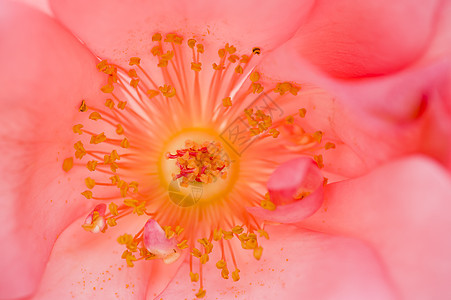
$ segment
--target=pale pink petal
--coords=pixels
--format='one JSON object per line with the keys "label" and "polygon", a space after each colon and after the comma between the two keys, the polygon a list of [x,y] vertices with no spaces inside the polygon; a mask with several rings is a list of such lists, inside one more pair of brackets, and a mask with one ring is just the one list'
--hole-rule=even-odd
{"label": "pale pink petal", "polygon": [[[278,167],[271,176],[267,184],[268,189],[271,201],[277,205],[276,209],[272,211],[259,207],[250,207],[247,211],[260,218],[266,220],[283,223],[294,223],[302,220],[316,212],[321,206],[323,199],[323,177],[317,165],[311,158],[305,157],[302,157],[286,162]],[[302,199],[294,198],[305,192],[310,193]]]}
{"label": "pale pink petal", "polygon": [[125,246],[118,243],[117,239],[121,234],[137,232],[143,225],[143,220],[134,217],[121,219],[121,225],[111,227],[104,233],[93,234],[84,230],[81,226],[83,219],[79,219],[64,231],[55,244],[38,291],[33,299],[43,299],[47,300],[66,299],[144,299],[149,281],[152,267],[155,262],[146,260],[134,262],[134,267],[128,267],[125,260],[121,258],[122,253],[126,250]]}
{"label": "pale pink petal", "polygon": [[0,63],[4,71],[0,75],[0,85],[2,89],[0,96],[1,109],[0,146],[1,151],[0,166],[1,189],[0,212],[1,225],[0,236],[2,241],[1,251],[0,270],[9,270],[0,274],[0,298],[6,298],[26,296],[34,291],[44,269],[47,259],[57,235],[76,218],[87,214],[91,205],[79,194],[83,184],[80,173],[74,169],[67,173],[62,170],[63,160],[73,155],[73,145],[76,138],[72,131],[72,125],[76,124],[78,109],[82,99],[92,97],[99,81],[95,67],[95,58],[72,36],[45,15],[20,4],[0,1]]}
{"label": "pale pink petal", "polygon": [[[250,253],[243,250],[234,251],[238,258],[238,267],[240,271],[240,281],[225,280],[221,277],[220,272],[215,266],[216,258],[204,265],[204,286],[207,293],[206,299],[332,299],[395,299],[390,281],[385,272],[376,254],[365,244],[353,239],[333,236],[295,229],[291,226],[267,226],[271,240],[261,242],[263,249],[263,257],[257,262]],[[182,295],[187,298],[192,298],[188,293],[196,294],[200,283],[189,283],[189,266],[186,262],[166,290],[157,299],[176,299]],[[235,269],[230,261],[228,265],[231,272]]]}
{"label": "pale pink petal", "polygon": [[138,55],[142,57],[148,55],[151,48],[150,44],[152,34],[158,31],[165,33],[176,31],[185,35],[187,39],[194,35],[200,38],[204,35],[206,40],[223,43],[229,42],[246,51],[250,51],[254,47],[259,47],[266,52],[281,44],[293,35],[307,16],[313,5],[312,0],[294,1],[287,0],[281,1],[250,1],[224,0],[211,2],[207,1],[181,1],[177,0],[165,1],[117,1],[105,0],[92,2],[87,0],[77,1],[59,1],[51,1],[52,9],[57,17],[78,36],[98,55],[104,58],[115,59]]}
{"label": "pale pink petal", "polygon": [[157,257],[163,259],[164,262],[168,264],[172,263],[180,257],[180,251],[177,251],[177,242],[175,238],[167,239],[165,232],[157,222],[153,219],[149,219],[144,226],[143,239],[146,249]]}
{"label": "pale pink petal", "polygon": [[298,225],[324,232],[358,238],[374,247],[386,267],[388,274],[404,299],[450,299],[449,279],[451,275],[451,241],[449,234],[451,227],[451,220],[448,213],[451,209],[451,177],[443,168],[432,161],[423,157],[411,157],[385,165],[360,178],[328,185],[325,191],[325,200],[321,209],[315,214]]}
{"label": "pale pink petal", "polygon": [[441,1],[432,1],[422,2],[406,0],[393,2],[389,1],[361,1],[357,0],[337,1],[323,1],[317,1],[308,22],[301,27],[293,39],[292,45],[298,50],[298,54],[306,58],[331,76],[349,78],[373,76],[385,74],[400,70],[413,62],[423,54],[434,32]]}

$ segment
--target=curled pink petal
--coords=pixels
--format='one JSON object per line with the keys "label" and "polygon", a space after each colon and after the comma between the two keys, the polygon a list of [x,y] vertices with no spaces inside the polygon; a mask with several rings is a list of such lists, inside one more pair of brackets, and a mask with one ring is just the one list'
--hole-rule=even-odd
{"label": "curled pink petal", "polygon": [[165,232],[157,222],[153,219],[149,219],[144,227],[144,232],[143,236],[144,240],[144,244],[147,250],[158,257],[158,258],[162,258],[164,262],[169,264],[175,261],[180,257],[180,253],[177,249],[177,241],[173,238],[167,239]]}
{"label": "curled pink petal", "polygon": [[93,210],[86,218],[83,225],[83,228],[93,233],[98,233],[105,230],[106,226],[106,222],[104,217],[105,215],[106,208],[106,204],[102,203],[103,204],[98,204]]}
{"label": "curled pink petal", "polygon": [[269,180],[267,185],[271,200],[278,206],[273,212],[260,207],[251,207],[247,208],[250,213],[265,220],[283,223],[293,223],[298,222],[310,216],[320,208],[323,200],[323,177],[317,165],[311,158],[301,157],[287,162],[278,167]]}

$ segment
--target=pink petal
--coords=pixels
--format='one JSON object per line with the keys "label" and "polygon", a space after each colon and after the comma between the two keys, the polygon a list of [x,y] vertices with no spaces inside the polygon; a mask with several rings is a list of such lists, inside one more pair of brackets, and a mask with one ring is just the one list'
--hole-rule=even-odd
{"label": "pink petal", "polygon": [[296,1],[286,0],[277,2],[252,0],[246,2],[234,0],[209,2],[203,1],[140,1],[142,2],[112,0],[92,1],[83,0],[81,1],[51,1],[52,8],[56,16],[70,29],[78,36],[98,55],[104,58],[114,59],[135,56],[143,57],[149,53],[152,34],[158,31],[165,33],[176,31],[185,35],[187,39],[194,35],[199,38],[205,34],[207,40],[224,43],[229,42],[241,49],[247,51],[257,46],[266,52],[281,44],[294,34],[311,9],[313,4],[312,0]]}
{"label": "pink petal", "polygon": [[73,156],[74,135],[71,127],[78,122],[76,114],[82,98],[92,98],[98,81],[94,57],[72,36],[46,16],[20,4],[1,1],[0,6],[0,63],[5,71],[0,74],[0,85],[2,89],[0,96],[1,109],[0,146],[1,202],[0,217],[3,225],[0,230],[0,236],[2,240],[0,270],[9,270],[0,275],[0,298],[23,297],[33,292],[40,278],[57,235],[76,218],[87,213],[90,206],[79,194],[83,184],[78,171],[74,169],[67,173],[62,170],[63,159]]}
{"label": "pink petal", "polygon": [[[286,162],[278,167],[271,176],[267,185],[271,200],[278,206],[274,211],[264,209],[260,207],[251,207],[247,209],[252,214],[262,219],[282,223],[293,223],[298,222],[313,214],[316,210],[320,208],[323,200],[323,178],[315,162],[311,158],[302,157]],[[311,193],[300,201],[293,198],[303,191],[307,191]]]}
{"label": "pink petal", "polygon": [[332,2],[323,0],[317,2],[308,22],[301,27],[293,39],[293,46],[298,49],[298,54],[306,58],[325,72],[335,77],[351,78],[372,76],[385,74],[397,71],[412,63],[421,56],[427,47],[437,21],[437,15],[440,1],[428,1],[427,3],[405,0],[393,2],[387,1],[361,1],[357,0],[337,1]]}
{"label": "pink petal", "polygon": [[143,240],[144,238],[144,244],[147,250],[158,257],[163,259],[164,262],[169,264],[173,262],[179,258],[180,254],[177,250],[177,242],[174,238],[168,239],[166,236],[165,232],[157,222],[153,219],[149,219],[146,223],[144,227]]}
{"label": "pink petal", "polygon": [[[219,271],[215,266],[215,262],[220,258],[211,258],[209,262],[204,265],[206,299],[342,299],[393,299],[394,295],[387,277],[375,253],[365,244],[353,239],[338,237],[296,229],[291,226],[271,226],[267,227],[270,236],[270,240],[262,242],[263,249],[263,257],[257,262],[248,251],[240,250],[234,251],[238,258],[238,267],[240,271],[240,280],[236,282],[222,279]],[[195,294],[199,287],[197,283],[193,284],[189,282],[189,266],[186,262],[166,290],[156,299],[176,299],[181,295],[190,298],[188,292]],[[229,266],[230,271],[234,270],[232,262]]]}
{"label": "pink petal", "polygon": [[[275,51],[263,61],[259,68],[266,74],[279,74],[278,79],[295,81],[308,88],[300,91],[298,96],[300,104],[293,100],[291,105],[307,106],[306,122],[345,144],[348,151],[339,156],[336,150],[327,151],[323,154],[326,167],[332,159],[335,170],[346,176],[360,175],[382,162],[407,154],[421,152],[431,156],[451,168],[451,144],[447,141],[451,140],[451,92],[450,87],[451,77],[449,73],[450,64],[446,59],[387,76],[362,80],[346,81],[333,79],[326,76],[300,57],[286,44]],[[310,94],[312,84],[326,90],[321,93]],[[351,169],[346,166],[349,160]],[[288,111],[289,107],[283,109]]]}
{"label": "pink petal", "polygon": [[139,230],[143,220],[134,217],[120,220],[121,225],[109,228],[105,233],[92,234],[82,229],[83,219],[79,219],[64,231],[55,244],[38,291],[33,300],[43,299],[47,300],[60,299],[144,299],[149,281],[153,263],[152,261],[142,261],[134,262],[134,267],[128,267],[121,255],[126,248],[117,242],[117,238],[124,233],[133,233]]}
{"label": "pink petal", "polygon": [[448,237],[451,229],[451,220],[448,213],[451,208],[451,176],[437,164],[423,157],[411,157],[383,166],[364,177],[328,185],[325,191],[325,200],[322,207],[316,214],[302,222],[301,226],[324,232],[358,238],[375,248],[381,258],[390,277],[404,299],[450,299],[449,280],[451,273],[451,241]]}

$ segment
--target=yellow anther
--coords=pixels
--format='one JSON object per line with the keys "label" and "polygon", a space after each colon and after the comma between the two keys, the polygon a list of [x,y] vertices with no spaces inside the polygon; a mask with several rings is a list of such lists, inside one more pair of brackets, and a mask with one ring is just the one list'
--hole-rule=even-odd
{"label": "yellow anther", "polygon": [[261,132],[262,131],[258,128],[251,128],[250,131],[250,135],[253,136],[259,135]]}
{"label": "yellow anther", "polygon": [[205,290],[201,288],[199,290],[195,295],[197,298],[204,298],[206,294],[206,290]]}
{"label": "yellow anther", "polygon": [[280,132],[276,129],[273,128],[269,130],[269,132],[272,136],[273,138],[277,138],[279,136]]}
{"label": "yellow anther", "polygon": [[323,182],[323,186],[326,186],[328,183],[328,178],[324,177]]}
{"label": "yellow anther", "polygon": [[257,55],[261,54],[261,49],[257,47],[254,47],[252,50],[253,54]]}
{"label": "yellow anther", "polygon": [[265,199],[261,201],[261,207],[268,210],[272,211],[276,209],[276,206],[272,201]]}
{"label": "yellow anther", "polygon": [[188,46],[192,49],[194,49],[194,48],[196,44],[197,43],[195,39],[189,39],[187,42]]}
{"label": "yellow anther", "polygon": [[170,33],[166,35],[164,42],[170,42],[168,43],[175,42],[175,40],[177,36],[175,33]]}
{"label": "yellow anther", "polygon": [[260,260],[260,259],[262,255],[263,249],[261,246],[259,247],[254,248],[253,255],[255,259]]}
{"label": "yellow anther", "polygon": [[323,160],[323,156],[320,154],[318,155],[314,155],[313,158],[314,160],[317,164],[319,168],[323,168],[324,166]]}
{"label": "yellow anther", "polygon": [[106,220],[107,224],[111,227],[113,227],[117,225],[117,223],[116,219],[111,217],[112,218],[109,218]]}
{"label": "yellow anther", "polygon": [[88,170],[92,172],[93,170],[94,172],[98,163],[97,161],[93,160],[87,162],[87,166]]}
{"label": "yellow anther", "polygon": [[164,86],[160,86],[159,89],[165,97],[174,97],[176,94],[176,92],[175,88],[169,85],[165,84]]}
{"label": "yellow anther", "polygon": [[197,47],[197,51],[200,53],[204,53],[204,48],[203,44],[197,44],[196,47]]}
{"label": "yellow anther", "polygon": [[215,229],[213,233],[213,239],[214,241],[218,241],[222,239],[222,230],[218,229],[220,230]]}
{"label": "yellow anther", "polygon": [[129,234],[124,234],[122,235],[117,238],[117,242],[122,245],[128,245],[132,243],[133,241],[133,236]]}
{"label": "yellow anther", "polygon": [[229,277],[229,271],[226,266],[223,268],[222,267],[221,275],[224,279],[228,279]]}
{"label": "yellow anther", "polygon": [[138,191],[138,189],[139,183],[135,181],[133,181],[129,183],[129,188],[132,189],[133,189],[133,193],[137,193]]}
{"label": "yellow anther", "polygon": [[201,265],[202,264],[204,264],[208,262],[209,261],[209,257],[208,254],[203,254],[200,258]]}
{"label": "yellow anther", "polygon": [[85,100],[82,100],[80,107],[79,105],[79,110],[80,112],[84,112],[87,111],[87,106]]}
{"label": "yellow anther", "polygon": [[304,118],[306,114],[306,112],[307,112],[305,108],[301,108],[300,110],[299,108],[299,116],[302,118]]}
{"label": "yellow anther", "polygon": [[110,84],[106,84],[108,85],[103,86],[101,89],[102,92],[107,93],[112,93],[114,89],[114,86]]}
{"label": "yellow anther", "polygon": [[197,72],[201,71],[201,67],[202,65],[203,64],[199,63],[192,62],[191,65],[191,69]]}
{"label": "yellow anther", "polygon": [[125,138],[121,141],[120,146],[123,148],[129,148],[130,145],[128,140],[129,139]]}
{"label": "yellow anther", "polygon": [[75,157],[79,159],[81,159],[85,154],[86,156],[86,150],[85,150],[81,141],[79,141],[74,144],[75,153]]}
{"label": "yellow anther", "polygon": [[118,206],[113,202],[111,202],[108,207],[110,212],[113,216],[117,216],[118,214]]}
{"label": "yellow anther", "polygon": [[223,64],[218,65],[215,63],[212,64],[214,70],[221,70],[226,68],[222,65]]}
{"label": "yellow anther", "polygon": [[221,259],[222,260],[220,260],[216,263],[216,267],[219,269],[224,269],[222,268],[226,267],[226,263],[225,261]]}
{"label": "yellow anther", "polygon": [[168,60],[162,59],[160,59],[158,64],[157,65],[157,66],[162,68],[163,67],[167,67],[168,65]]}
{"label": "yellow anther", "polygon": [[108,64],[107,60],[103,60],[96,65],[97,69],[101,71],[105,69],[108,65]]}
{"label": "yellow anther", "polygon": [[166,53],[161,55],[161,59],[168,61],[172,59],[174,56],[174,52],[172,51],[167,51]]}
{"label": "yellow anther", "polygon": [[160,46],[155,46],[151,49],[151,53],[155,56],[160,56],[162,54],[162,50]]}
{"label": "yellow anther", "polygon": [[319,143],[321,143],[322,138],[323,134],[323,132],[321,131],[316,131],[316,132],[312,134],[312,137]]}
{"label": "yellow anther", "polygon": [[138,75],[135,69],[130,69],[128,72],[129,77],[133,78],[137,78],[138,76]]}
{"label": "yellow anther", "polygon": [[188,247],[186,238],[185,240],[184,240],[181,242],[177,244],[177,247],[180,249],[186,249]]}
{"label": "yellow anther", "polygon": [[296,96],[298,93],[300,89],[300,87],[293,85],[292,86],[289,91],[292,95]]}
{"label": "yellow anther", "polygon": [[192,282],[198,282],[199,278],[199,274],[197,273],[190,272],[190,278]]}
{"label": "yellow anther", "polygon": [[67,172],[72,169],[73,165],[73,158],[71,157],[64,159],[62,166],[62,167],[65,172]]}
{"label": "yellow anther", "polygon": [[218,51],[218,55],[221,59],[222,58],[225,56],[226,52],[226,50],[224,49],[219,49]]}
{"label": "yellow anther", "polygon": [[238,225],[232,228],[232,232],[236,234],[240,234],[245,230],[240,226]]}
{"label": "yellow anther", "polygon": [[138,57],[131,57],[129,63],[130,66],[137,65],[141,64],[140,63],[140,60],[142,60]]}
{"label": "yellow anther", "polygon": [[117,105],[118,109],[124,110],[126,106],[127,102],[128,101],[119,101],[119,103]]}
{"label": "yellow anther", "polygon": [[259,229],[258,232],[260,235],[260,237],[265,237],[265,239],[269,240],[269,235],[265,230],[261,229]]}
{"label": "yellow anther", "polygon": [[134,87],[132,88],[137,88],[138,85],[140,80],[138,79],[131,79],[130,84],[130,86]]}
{"label": "yellow anther", "polygon": [[123,126],[120,124],[119,123],[116,127],[116,131],[115,131],[118,135],[122,135],[124,132]]}
{"label": "yellow anther", "polygon": [[96,184],[94,180],[92,178],[88,177],[86,178],[85,179],[85,185],[86,185],[88,189],[92,189]]}
{"label": "yellow anther", "polygon": [[233,232],[229,231],[224,231],[223,229],[222,234],[223,232],[223,237],[225,240],[229,240],[233,238]]}
{"label": "yellow anther", "polygon": [[244,242],[245,246],[244,248],[247,249],[254,249],[258,246],[258,242],[257,242],[256,238],[250,238]]}
{"label": "yellow anther", "polygon": [[178,225],[177,225],[175,229],[175,232],[178,237],[184,230],[184,228]]}
{"label": "yellow anther", "polygon": [[81,124],[76,124],[78,125],[74,125],[73,128],[72,127],[74,133],[78,133],[80,136],[82,133],[81,128],[83,128],[83,125]]}
{"label": "yellow anther", "polygon": [[195,257],[200,258],[202,255],[201,251],[196,248],[192,248],[191,250],[191,254]]}
{"label": "yellow anther", "polygon": [[96,112],[92,112],[89,116],[89,119],[93,120],[97,121],[95,120],[101,119],[101,117],[100,113]]}
{"label": "yellow anther", "polygon": [[88,199],[92,199],[93,194],[92,191],[88,190],[85,191],[81,193],[81,194]]}
{"label": "yellow anther", "polygon": [[287,116],[285,119],[286,124],[289,124],[290,125],[294,123],[294,117],[292,116]]}
{"label": "yellow anther", "polygon": [[111,99],[106,99],[105,104],[105,106],[111,109],[114,108],[114,101]]}
{"label": "yellow anther", "polygon": [[251,88],[253,93],[261,93],[264,89],[264,87],[259,83],[255,83],[255,82],[251,84]]}
{"label": "yellow anther", "polygon": [[249,62],[250,58],[248,55],[242,55],[240,61],[240,62],[245,64]]}
{"label": "yellow anther", "polygon": [[146,93],[149,99],[151,99],[156,96],[160,94],[161,93],[157,90],[147,90]]}
{"label": "yellow anther", "polygon": [[152,37],[152,41],[161,41],[162,39],[162,35],[159,33],[155,33]]}
{"label": "yellow anther", "polygon": [[112,184],[116,184],[119,188],[119,183],[122,182],[119,177],[118,175],[115,175],[109,178],[112,182]]}
{"label": "yellow anther", "polygon": [[260,74],[257,72],[255,71],[251,73],[249,77],[249,79],[253,82],[257,82],[260,78]]}
{"label": "yellow anther", "polygon": [[232,104],[231,97],[224,97],[226,98],[222,99],[222,102],[224,107],[228,107],[232,106]]}
{"label": "yellow anther", "polygon": [[230,47],[229,44],[226,44],[225,46],[225,50],[230,54],[234,54],[236,52],[236,48],[232,45]]}
{"label": "yellow anther", "polygon": [[332,149],[336,148],[335,144],[330,142],[327,142],[325,145],[325,150]]}
{"label": "yellow anther", "polygon": [[175,232],[172,230],[171,226],[164,226],[163,228],[165,232],[165,235],[167,239],[170,239],[175,236]]}
{"label": "yellow anther", "polygon": [[228,58],[228,59],[231,63],[235,63],[239,60],[239,56],[235,55],[230,55]]}
{"label": "yellow anther", "polygon": [[232,277],[233,281],[238,281],[240,278],[239,274],[240,270],[238,269],[234,269],[236,270],[232,272]]}
{"label": "yellow anther", "polygon": [[235,73],[240,74],[244,73],[243,72],[243,69],[241,65],[239,65],[235,67]]}
{"label": "yellow anther", "polygon": [[98,144],[105,141],[106,139],[106,137],[104,133],[103,132],[97,135],[92,136],[90,142],[92,144]]}

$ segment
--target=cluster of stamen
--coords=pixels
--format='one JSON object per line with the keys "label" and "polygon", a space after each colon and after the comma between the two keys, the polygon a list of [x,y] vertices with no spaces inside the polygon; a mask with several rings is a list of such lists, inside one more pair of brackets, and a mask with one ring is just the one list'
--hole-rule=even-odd
{"label": "cluster of stamen", "polygon": [[229,166],[230,162],[224,154],[221,143],[217,142],[206,142],[199,144],[188,139],[185,143],[185,148],[176,150],[176,154],[166,153],[166,159],[176,159],[176,166],[180,169],[178,174],[172,174],[174,180],[182,178],[180,185],[184,187],[187,187],[189,183],[200,182],[207,184],[216,181],[218,177],[224,179],[227,177],[227,167]]}
{"label": "cluster of stamen", "polygon": [[[129,69],[103,60],[98,63],[97,69],[107,75],[107,84],[99,89],[107,96],[102,107],[91,107],[84,99],[79,108],[80,113],[85,113],[90,122],[102,122],[109,129],[102,132],[89,131],[83,124],[73,125],[73,133],[82,136],[74,145],[74,156],[63,160],[62,169],[68,173],[74,165],[86,167],[92,175],[85,178],[86,190],[80,193],[87,199],[101,201],[88,216],[82,226],[85,230],[95,233],[104,231],[118,224],[118,220],[132,214],[158,221],[157,231],[161,230],[163,242],[172,245],[164,251],[149,242],[148,227],[144,226],[134,235],[126,233],[118,237],[117,242],[125,247],[122,257],[130,268],[136,261],[158,259],[170,264],[184,251],[189,252],[190,280],[200,284],[196,297],[204,297],[202,266],[208,262],[214,248],[221,252],[221,259],[215,263],[222,278],[237,281],[241,277],[230,240],[237,239],[243,249],[252,251],[255,259],[260,260],[263,250],[258,237],[270,239],[261,222],[247,214],[246,207],[259,206],[269,210],[275,210],[276,206],[267,194],[259,198],[239,199],[227,199],[231,204],[219,221],[207,212],[202,221],[197,218],[196,207],[182,208],[173,206],[167,198],[154,199],[155,187],[141,187],[133,176],[140,165],[141,153],[151,139],[157,136],[149,134],[155,111],[171,111],[166,105],[182,107],[179,112],[194,115],[190,96],[200,100],[204,91],[200,89],[199,74],[205,66],[200,56],[205,52],[204,46],[195,39],[189,39],[186,43],[192,60],[184,63],[183,37],[173,33],[164,36],[157,32],[151,39],[157,44],[149,51],[158,60],[157,65],[165,82],[158,84],[141,65],[141,59],[137,57],[130,58]],[[261,54],[261,48],[254,47],[251,53],[239,55],[234,45],[226,44],[218,52],[219,61],[211,64],[214,72],[208,92],[208,111],[217,118],[219,110],[236,115],[237,107],[241,107],[238,112],[248,125],[246,135],[254,139],[277,138],[284,133],[293,138],[293,144],[300,147],[299,154],[305,154],[307,149],[320,168],[324,167],[323,157],[315,151],[335,148],[335,143],[325,142],[321,131],[307,132],[301,127],[299,120],[306,117],[306,108],[299,109],[299,113],[275,120],[270,109],[248,107],[244,109],[240,106],[253,94],[262,94],[265,89],[260,73],[252,69],[250,63],[254,56]],[[227,178],[231,161],[224,151],[222,144],[216,141],[198,143],[187,139],[184,146],[173,153],[166,152],[165,158],[174,161],[177,172],[172,174],[172,180],[179,180],[181,186],[186,187],[192,183],[210,184]],[[302,88],[293,82],[280,82],[267,89],[274,102],[282,101],[285,97],[297,95]],[[96,187],[115,189],[115,196],[99,197],[95,191]],[[232,95],[232,90],[243,81],[243,76],[247,76],[244,90]],[[188,82],[185,69],[186,63],[194,74],[192,85]],[[206,234],[196,230],[200,226],[207,227]],[[158,177],[153,177],[149,182],[158,181]],[[297,199],[301,199],[309,194],[302,194]],[[156,164],[157,158],[151,161]]]}

